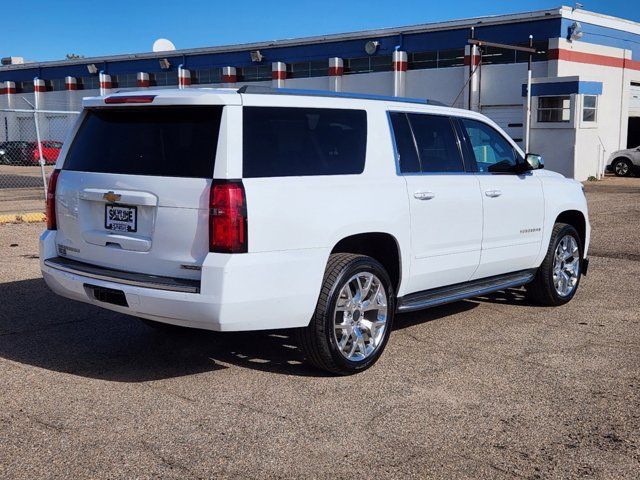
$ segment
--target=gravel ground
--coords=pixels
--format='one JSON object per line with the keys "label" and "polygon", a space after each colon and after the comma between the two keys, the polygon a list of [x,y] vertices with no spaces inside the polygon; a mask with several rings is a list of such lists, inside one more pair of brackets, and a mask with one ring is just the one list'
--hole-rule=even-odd
{"label": "gravel ground", "polygon": [[573,302],[557,309],[528,306],[518,289],[400,317],[381,362],[367,372],[347,378],[330,378],[305,366],[287,333],[217,334],[195,331],[173,336],[161,335],[132,318],[56,297],[45,286],[38,271],[37,238],[43,224],[0,225],[0,478],[266,478],[406,477],[427,478],[637,478],[640,470],[640,302],[636,287],[640,273],[640,179],[610,179],[587,186],[593,229],[590,270]]}

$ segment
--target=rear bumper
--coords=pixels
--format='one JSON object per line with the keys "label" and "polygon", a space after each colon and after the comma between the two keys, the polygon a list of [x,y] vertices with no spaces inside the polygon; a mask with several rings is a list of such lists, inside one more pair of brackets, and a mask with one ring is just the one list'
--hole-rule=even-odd
{"label": "rear bumper", "polygon": [[122,284],[154,289],[188,293],[200,293],[200,282],[197,281],[134,273],[111,269],[88,264],[64,257],[55,257],[44,260],[44,265],[53,269],[82,276],[92,280],[100,280]]}
{"label": "rear bumper", "polygon": [[[70,262],[60,268],[62,262],[56,261],[55,231],[47,231],[40,237],[40,259],[43,278],[51,290],[64,297],[96,305],[113,311],[171,324],[217,331],[236,331],[259,330],[301,327],[308,325],[316,305],[324,271],[329,252],[325,249],[315,249],[230,255],[226,254],[209,254],[202,265],[202,274],[198,293],[146,287],[143,283],[125,283],[117,277],[99,276],[79,268]],[[98,300],[94,287],[122,291],[126,300],[126,306]]]}

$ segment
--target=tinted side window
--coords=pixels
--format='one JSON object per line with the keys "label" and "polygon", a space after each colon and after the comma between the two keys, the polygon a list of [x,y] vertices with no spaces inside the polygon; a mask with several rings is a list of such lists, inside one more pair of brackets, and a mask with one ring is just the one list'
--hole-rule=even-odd
{"label": "tinted side window", "polygon": [[436,115],[418,114],[408,114],[417,145],[419,157],[423,172],[464,172],[464,167],[462,158],[455,133],[449,117]]}
{"label": "tinted side window", "polygon": [[359,110],[268,107],[245,107],[243,114],[243,176],[248,178],[255,177],[267,177],[358,174],[363,172],[365,163],[367,131],[366,111]]}
{"label": "tinted side window", "polygon": [[460,122],[465,129],[477,164],[479,172],[510,172],[514,166],[518,163],[518,153],[508,141],[496,130],[492,127],[482,122],[464,118],[460,118]]}
{"label": "tinted side window", "polygon": [[63,168],[69,170],[88,172],[175,177],[191,177],[212,178],[222,111],[222,107],[140,107],[92,109],[88,111],[72,143]]}
{"label": "tinted side window", "polygon": [[417,154],[412,132],[406,114],[395,112],[391,112],[390,116],[392,124],[396,147],[399,159],[400,173],[413,173],[421,171],[420,164]]}

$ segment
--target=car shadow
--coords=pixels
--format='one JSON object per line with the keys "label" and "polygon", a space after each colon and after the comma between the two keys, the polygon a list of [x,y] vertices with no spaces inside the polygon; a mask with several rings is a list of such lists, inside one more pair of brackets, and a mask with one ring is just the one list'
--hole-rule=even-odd
{"label": "car shadow", "polygon": [[444,318],[474,309],[479,305],[474,302],[466,300],[455,302],[412,312],[397,314],[394,323],[394,330],[400,330],[417,325],[439,320]]}
{"label": "car shadow", "polygon": [[[41,278],[0,284],[0,358],[49,370],[97,379],[120,382],[141,382],[173,378],[225,369],[229,364],[261,371],[295,376],[320,377],[328,375],[304,363],[293,332],[288,330],[232,333],[220,333],[189,329],[167,332],[152,328],[132,317],[59,297],[49,290]],[[474,301],[462,301],[427,310],[397,315],[394,330],[441,319],[474,308],[479,304]],[[495,294],[479,301],[504,302],[518,302],[517,297],[503,299]]]}
{"label": "car shadow", "polygon": [[62,298],[51,292],[41,278],[0,284],[0,358],[49,370],[97,379],[120,382],[141,382],[179,377],[225,369],[227,364],[290,375],[325,376],[323,372],[306,365],[290,331],[274,331],[231,333],[219,333],[192,329],[176,330],[168,332],[152,328],[132,317],[105,310],[95,306]]}
{"label": "car shadow", "polygon": [[485,303],[527,306],[537,306],[526,297],[524,288],[520,287],[521,288],[513,288],[501,291],[494,292],[483,296],[475,297],[473,301]]}

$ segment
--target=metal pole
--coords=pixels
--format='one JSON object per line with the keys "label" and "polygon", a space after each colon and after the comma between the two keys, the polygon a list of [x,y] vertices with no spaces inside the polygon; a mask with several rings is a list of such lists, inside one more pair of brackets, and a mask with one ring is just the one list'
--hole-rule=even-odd
{"label": "metal pole", "polygon": [[[525,154],[530,153],[530,141],[531,107],[532,66],[532,52],[529,52],[528,64],[527,85],[526,125],[525,140]],[[529,47],[532,48],[533,44],[533,35],[529,35]]]}
{"label": "metal pole", "polygon": [[483,60],[482,55],[482,49],[479,47],[477,47],[477,52],[479,57],[478,64],[478,95],[477,93],[478,103],[477,101],[478,112],[482,112],[481,94],[482,80],[482,64]]}
{"label": "metal pole", "polygon": [[41,169],[41,173],[43,182],[44,194],[46,200],[47,196],[47,188],[48,188],[47,184],[46,175],[44,167],[45,163],[43,155],[41,138],[40,133],[38,117],[38,114],[36,110],[33,111],[36,132],[37,144],[39,155],[39,161]]}
{"label": "metal pole", "polygon": [[[472,79],[474,72],[474,49],[475,45],[470,44],[470,57],[468,88],[468,109],[471,110],[472,100]],[[475,28],[471,26],[470,33],[470,40],[475,40]]]}

